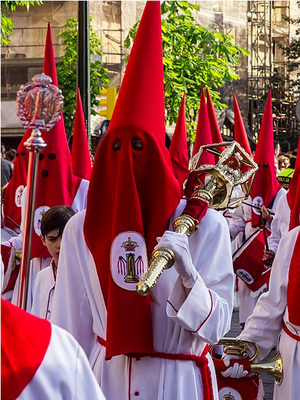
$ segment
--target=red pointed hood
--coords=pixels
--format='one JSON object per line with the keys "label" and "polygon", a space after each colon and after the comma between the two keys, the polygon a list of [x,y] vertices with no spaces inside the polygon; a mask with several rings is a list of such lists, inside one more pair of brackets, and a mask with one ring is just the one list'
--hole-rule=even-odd
{"label": "red pointed hood", "polygon": [[296,162],[294,171],[293,176],[291,180],[287,194],[287,199],[291,212],[290,222],[289,229],[290,230],[294,228],[300,224],[300,139],[299,137]]}
{"label": "red pointed hood", "polygon": [[33,378],[44,358],[51,339],[51,324],[47,321],[36,317],[2,299],[1,300],[1,399],[14,400],[20,396],[20,395]]}
{"label": "red pointed hood", "polygon": [[[31,257],[48,257],[50,256],[46,248],[42,243],[40,239],[40,223],[44,210],[57,205],[71,205],[80,183],[81,179],[74,176],[72,170],[72,160],[70,151],[68,146],[63,119],[63,115],[55,126],[49,131],[42,131],[42,136],[47,145],[46,149],[40,153],[40,159],[38,171],[36,201],[36,209],[34,219],[34,225],[32,249]],[[27,185],[27,173],[29,154],[23,143],[30,137],[31,130],[27,130],[18,148],[16,161],[13,176],[11,180],[10,187],[5,195],[4,203],[6,203],[4,212],[6,217],[14,216],[17,220],[16,222],[21,221],[20,212],[20,204],[18,204],[20,188]],[[53,84],[57,85],[57,78],[50,24],[48,24],[48,28],[46,40],[43,72],[47,75],[51,77]]]}
{"label": "red pointed hood", "polygon": [[[274,155],[273,121],[272,114],[272,107],[271,92],[270,90],[265,109],[261,126],[257,145],[254,160],[259,166],[250,195],[252,199],[252,203],[256,206],[260,206],[264,205],[268,207],[275,197],[281,186],[277,180],[276,175]],[[252,216],[251,221],[253,227],[259,226],[261,221],[260,213],[254,208],[252,208]]]}
{"label": "red pointed hood", "polygon": [[174,176],[169,153],[164,143],[165,134],[164,119],[164,97],[160,5],[160,1],[148,1],[143,14],[130,56],[109,128],[97,151],[91,177],[84,228],[85,241],[93,256],[107,309],[106,358],[120,354],[153,352],[151,308],[150,297],[140,297],[136,291],[136,283],[146,270],[149,258],[156,243],[156,237],[162,235],[168,225],[169,218],[178,204],[180,196],[179,184]]}
{"label": "red pointed hood", "polygon": [[[202,86],[201,88],[201,96],[199,112],[198,119],[196,134],[196,138],[194,147],[193,152],[193,156],[198,153],[201,146],[205,145],[212,144],[212,137],[209,120],[207,106],[205,100],[205,96],[204,91]],[[204,151],[201,156],[198,165],[209,164],[215,164],[214,156]]]}
{"label": "red pointed hood", "polygon": [[246,152],[252,157],[252,154],[249,142],[245,128],[237,100],[235,94],[233,94],[234,106],[234,135],[235,141],[239,143]]}
{"label": "red pointed hood", "polygon": [[92,169],[90,155],[89,146],[84,117],[81,99],[80,91],[78,87],[77,94],[76,110],[75,112],[74,129],[72,147],[72,160],[73,172],[75,176],[89,180],[90,178]]}
{"label": "red pointed hood", "polygon": [[208,114],[210,125],[212,138],[212,142],[215,143],[221,143],[223,140],[220,131],[215,112],[214,108],[208,88],[206,88],[207,100],[207,106]]}
{"label": "red pointed hood", "polygon": [[183,184],[187,178],[189,174],[188,161],[187,136],[186,128],[185,107],[185,99],[186,95],[184,93],[174,133],[169,150],[171,158],[174,174],[180,185],[181,189],[181,193],[183,194]]}

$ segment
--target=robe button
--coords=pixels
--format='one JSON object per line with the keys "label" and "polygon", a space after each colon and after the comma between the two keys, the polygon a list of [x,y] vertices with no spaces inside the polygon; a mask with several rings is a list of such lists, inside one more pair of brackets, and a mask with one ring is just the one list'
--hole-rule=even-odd
{"label": "robe button", "polygon": [[137,391],[135,392],[134,393],[135,396],[139,396],[139,392]]}

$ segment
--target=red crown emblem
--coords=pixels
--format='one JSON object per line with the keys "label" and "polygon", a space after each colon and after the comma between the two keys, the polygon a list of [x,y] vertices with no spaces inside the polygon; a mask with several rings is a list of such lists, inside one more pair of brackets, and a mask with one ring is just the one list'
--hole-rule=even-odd
{"label": "red crown emblem", "polygon": [[122,246],[125,250],[126,251],[132,251],[134,252],[136,247],[138,247],[140,246],[136,243],[138,242],[132,241],[130,237],[128,237],[128,240],[122,243],[121,248]]}

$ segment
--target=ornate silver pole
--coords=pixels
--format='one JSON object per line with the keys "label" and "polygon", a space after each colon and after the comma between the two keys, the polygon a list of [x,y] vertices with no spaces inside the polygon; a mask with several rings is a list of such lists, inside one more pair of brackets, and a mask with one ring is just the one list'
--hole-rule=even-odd
{"label": "ornate silver pole", "polygon": [[28,287],[32,241],[33,226],[37,185],[37,177],[39,161],[39,154],[47,145],[41,135],[40,129],[48,131],[53,128],[60,119],[63,105],[61,91],[55,86],[51,84],[51,78],[43,74],[40,74],[33,77],[33,83],[28,83],[20,88],[17,95],[17,114],[21,122],[25,128],[31,128],[32,132],[30,137],[24,144],[29,152],[29,157],[27,181],[27,194],[23,235],[22,254],[22,258],[20,272],[20,281],[18,302],[18,306],[26,310],[27,302]]}

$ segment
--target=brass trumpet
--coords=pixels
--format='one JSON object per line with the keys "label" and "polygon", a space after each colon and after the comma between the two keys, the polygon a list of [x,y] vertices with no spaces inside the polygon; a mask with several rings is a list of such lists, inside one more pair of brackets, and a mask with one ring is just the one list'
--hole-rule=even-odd
{"label": "brass trumpet", "polygon": [[[215,345],[211,346],[210,351],[211,354],[216,345],[222,345],[224,346],[223,353],[230,355],[238,355],[245,359],[249,358],[250,365],[250,369],[251,373],[262,374],[267,374],[271,376],[275,379],[276,384],[281,385],[283,378],[283,365],[281,356],[279,352],[276,353],[274,357],[270,360],[259,363],[250,363],[258,356],[259,350],[258,345],[254,342],[248,339],[244,339],[227,337],[222,337],[219,342]],[[252,357],[249,357],[249,352],[248,347],[251,347],[252,345],[254,353]]]}

